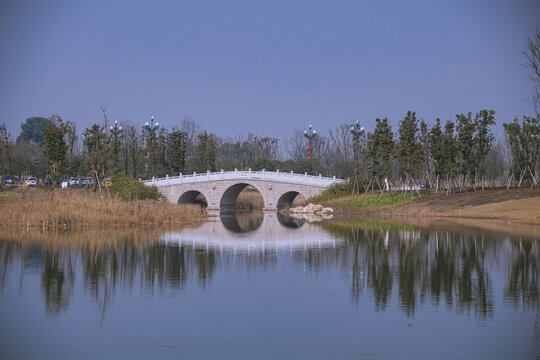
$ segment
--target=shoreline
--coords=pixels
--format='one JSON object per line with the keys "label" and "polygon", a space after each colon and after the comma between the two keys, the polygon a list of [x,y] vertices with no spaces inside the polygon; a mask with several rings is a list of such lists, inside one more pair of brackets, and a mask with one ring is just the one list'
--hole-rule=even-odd
{"label": "shoreline", "polygon": [[[420,196],[398,199],[395,204],[383,205],[378,205],[379,201],[372,201],[373,198],[378,198],[380,194],[342,197],[320,202],[335,209],[336,218],[345,219],[372,218],[391,219],[406,223],[413,218],[415,222],[445,220],[455,222],[459,220],[485,221],[526,225],[540,225],[540,189],[491,189],[489,190],[450,194],[436,193],[431,193]],[[396,194],[392,196],[400,198],[401,194]],[[362,207],[363,203],[368,205]]]}

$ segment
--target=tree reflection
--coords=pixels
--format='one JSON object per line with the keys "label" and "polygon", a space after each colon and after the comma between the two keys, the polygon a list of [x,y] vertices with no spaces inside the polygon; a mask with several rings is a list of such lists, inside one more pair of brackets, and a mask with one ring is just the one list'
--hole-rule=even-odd
{"label": "tree reflection", "polygon": [[[41,273],[41,289],[47,315],[57,316],[68,308],[73,294],[76,272],[80,271],[86,293],[93,298],[103,321],[110,303],[119,289],[123,292],[139,287],[148,295],[183,291],[191,283],[202,289],[209,288],[218,271],[251,274],[278,268],[280,256],[287,258],[296,269],[313,276],[326,272],[341,271],[350,283],[349,296],[352,303],[358,305],[364,300],[373,301],[376,311],[385,311],[397,299],[398,305],[406,316],[414,316],[421,304],[429,301],[436,306],[444,305],[460,313],[473,315],[480,319],[492,319],[494,312],[494,287],[492,278],[494,270],[504,270],[504,301],[528,310],[537,310],[539,298],[539,257],[537,243],[529,240],[485,240],[482,234],[445,231],[424,231],[391,224],[367,223],[360,226],[343,226],[335,224],[323,224],[324,236],[337,239],[336,245],[309,243],[302,247],[273,248],[271,240],[256,248],[244,234],[238,235],[247,244],[244,250],[236,252],[235,248],[221,249],[218,242],[210,243],[180,242],[156,240],[156,234],[145,236],[135,233],[119,235],[108,234],[81,241],[42,240],[38,241],[0,240],[0,292],[4,289],[10,273],[16,274],[20,266],[21,287],[25,271]],[[321,230],[307,224],[301,228],[288,230],[320,235]]]}
{"label": "tree reflection", "polygon": [[[333,224],[322,225],[331,233],[346,240],[349,253],[343,260],[350,264],[351,300],[357,304],[364,289],[369,289],[373,297],[376,310],[385,310],[391,300],[392,291],[396,285],[401,308],[406,315],[413,316],[419,304],[429,299],[438,306],[442,299],[448,307],[456,306],[458,312],[469,314],[473,313],[481,319],[488,319],[493,316],[494,304],[492,284],[486,265],[486,255],[488,250],[492,261],[496,253],[497,242],[490,242],[486,250],[484,241],[474,237],[438,232],[429,232],[413,230],[406,226],[394,227],[383,224],[368,223],[365,227],[341,226]],[[527,284],[538,286],[538,279],[534,277],[527,277]],[[367,282],[362,278],[367,267]]]}
{"label": "tree reflection", "polygon": [[71,256],[70,252],[54,251],[46,251],[44,257],[44,266],[41,278],[41,285],[45,300],[46,312],[51,316],[58,316],[61,310],[67,310],[69,303],[70,297],[73,291],[74,279],[74,274],[71,262]]}
{"label": "tree reflection", "polygon": [[508,284],[505,290],[505,299],[508,301],[517,305],[521,302],[524,308],[530,310],[537,310],[539,298],[538,275],[539,269],[537,249],[537,244],[530,241],[520,240],[512,243],[512,248],[511,255],[513,259],[509,275]]}

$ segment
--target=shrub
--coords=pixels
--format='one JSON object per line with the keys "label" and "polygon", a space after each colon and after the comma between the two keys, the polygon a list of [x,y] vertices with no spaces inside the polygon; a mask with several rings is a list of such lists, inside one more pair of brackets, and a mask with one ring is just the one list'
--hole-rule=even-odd
{"label": "shrub", "polygon": [[147,186],[135,179],[122,175],[116,175],[112,179],[111,191],[117,195],[124,200],[143,200],[147,199],[158,200],[164,200],[164,196],[160,193],[158,191],[156,186]]}

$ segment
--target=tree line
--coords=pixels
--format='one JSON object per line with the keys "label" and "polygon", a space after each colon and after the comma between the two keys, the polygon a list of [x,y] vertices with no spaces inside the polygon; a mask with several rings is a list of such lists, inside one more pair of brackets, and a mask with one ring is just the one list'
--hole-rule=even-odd
{"label": "tree line", "polygon": [[532,182],[539,172],[540,130],[540,117],[525,116],[503,124],[505,139],[495,139],[492,129],[496,122],[494,110],[481,110],[475,113],[459,114],[443,123],[438,119],[430,126],[413,111],[407,111],[395,131],[387,118],[376,118],[373,132],[352,131],[353,124],[341,124],[328,131],[327,135],[318,134],[311,141],[311,160],[306,159],[307,141],[300,130],[295,130],[290,137],[281,142],[277,138],[252,134],[235,138],[219,136],[203,128],[188,115],[170,129],[141,127],[126,121],[112,124],[105,115],[104,119],[79,133],[74,122],[64,120],[58,115],[28,118],[21,126],[21,132],[13,142],[4,124],[0,126],[1,169],[5,175],[34,175],[34,166],[37,161],[41,178],[46,174],[53,179],[75,176],[103,177],[121,173],[135,178],[158,177],[209,171],[242,169],[290,171],[343,178],[358,176],[363,179],[415,179],[429,184],[459,179],[463,185],[489,182],[503,184],[509,177]]}

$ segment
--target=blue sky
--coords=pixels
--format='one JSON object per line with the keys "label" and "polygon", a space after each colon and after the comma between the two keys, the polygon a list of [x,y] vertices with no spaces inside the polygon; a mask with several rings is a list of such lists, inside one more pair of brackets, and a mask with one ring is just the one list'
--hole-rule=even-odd
{"label": "blue sky", "polygon": [[533,90],[521,51],[540,23],[540,1],[294,1],[42,1],[22,0],[0,2],[0,122],[6,122],[14,137],[20,132],[20,123],[30,116],[48,116],[54,113],[77,123],[79,132],[102,119],[100,108],[106,107],[111,120],[128,120],[141,125],[152,115],[169,129],[188,114],[205,128],[219,135],[232,135],[253,133],[284,138],[310,124],[323,133],[337,124],[359,120],[371,131],[377,117],[387,116],[395,127],[409,109],[431,124],[438,117],[445,120],[457,114],[486,108],[496,110],[497,131],[501,132],[501,123],[534,111],[527,101]]}

